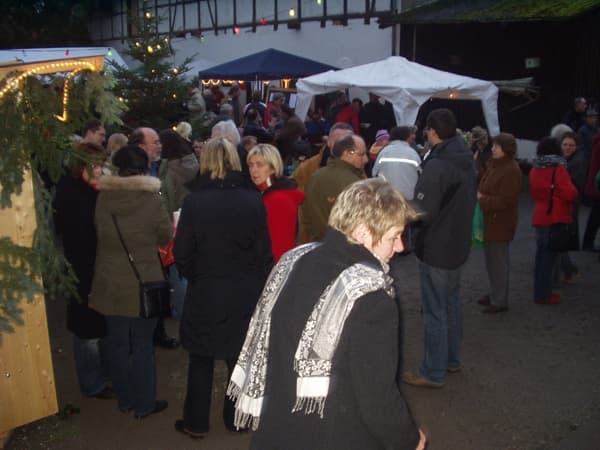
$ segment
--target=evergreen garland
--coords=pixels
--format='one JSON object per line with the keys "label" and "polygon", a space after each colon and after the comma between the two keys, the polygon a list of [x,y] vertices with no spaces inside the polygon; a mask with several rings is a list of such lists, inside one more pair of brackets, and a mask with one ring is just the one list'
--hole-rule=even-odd
{"label": "evergreen garland", "polygon": [[56,183],[64,172],[65,162],[72,154],[72,136],[80,132],[85,122],[93,117],[99,117],[106,126],[123,124],[119,117],[126,109],[124,103],[119,101],[110,90],[115,84],[110,75],[84,72],[73,79],[70,87],[69,118],[68,122],[61,122],[54,116],[62,113],[64,77],[60,75],[31,76],[24,79],[19,88],[5,94],[0,100],[0,146],[3,152],[0,162],[0,208],[11,207],[11,194],[21,194],[25,171],[32,169],[33,175],[37,227],[32,248],[27,248],[16,244],[6,237],[0,238],[0,340],[3,332],[13,331],[15,326],[23,323],[20,301],[23,297],[31,301],[36,293],[45,292],[49,299],[77,297],[75,274],[60,250],[56,246],[52,223],[51,193],[49,187]]}

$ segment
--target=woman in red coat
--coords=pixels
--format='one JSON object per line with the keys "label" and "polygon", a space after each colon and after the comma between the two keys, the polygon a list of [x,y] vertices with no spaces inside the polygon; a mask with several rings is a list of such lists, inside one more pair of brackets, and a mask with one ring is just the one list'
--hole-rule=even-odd
{"label": "woman in red coat", "polygon": [[305,194],[298,189],[295,180],[283,177],[283,164],[278,148],[268,144],[259,144],[249,151],[247,158],[251,178],[253,182],[263,195],[264,202],[267,213],[267,220],[272,246],[273,260],[277,262],[282,255],[296,245],[298,209],[304,200]]}
{"label": "woman in red coat", "polygon": [[[554,223],[572,223],[572,207],[578,196],[577,188],[572,183],[566,167],[566,162],[562,155],[560,145],[557,140],[548,137],[541,140],[537,147],[537,157],[533,162],[533,167],[530,173],[530,191],[534,202],[533,225],[536,230],[536,236],[537,246],[535,259],[534,282],[534,299],[537,304],[556,304],[561,302],[558,294],[552,293],[552,272],[559,253],[548,248],[550,225]],[[552,182],[554,186],[553,195],[551,188]]]}
{"label": "woman in red coat", "polygon": [[582,245],[583,250],[590,251],[595,251],[594,246],[594,240],[600,226],[600,190],[596,189],[595,179],[598,172],[600,172],[600,135],[596,135],[593,142],[593,148],[585,188],[585,195],[591,200],[591,207],[584,233]]}

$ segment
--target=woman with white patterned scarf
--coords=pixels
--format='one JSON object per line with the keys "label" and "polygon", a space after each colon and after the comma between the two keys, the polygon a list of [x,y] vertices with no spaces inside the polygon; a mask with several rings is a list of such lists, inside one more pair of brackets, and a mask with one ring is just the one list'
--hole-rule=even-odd
{"label": "woman with white patterned scarf", "polygon": [[255,429],[250,449],[272,450],[319,449],[328,450],[423,449],[426,438],[416,425],[396,383],[399,349],[399,313],[387,265],[394,254],[403,250],[401,235],[405,224],[415,219],[416,214],[399,192],[381,179],[370,179],[354,183],[338,196],[329,219],[329,228],[323,241],[298,247],[283,255],[269,277],[251,321],[247,336],[229,385],[228,395],[236,400],[236,427]]}

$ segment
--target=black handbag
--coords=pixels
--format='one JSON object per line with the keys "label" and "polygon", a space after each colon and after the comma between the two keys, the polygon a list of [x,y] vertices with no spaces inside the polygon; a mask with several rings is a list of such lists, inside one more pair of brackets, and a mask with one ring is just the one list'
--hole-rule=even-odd
{"label": "black handbag", "polygon": [[112,215],[113,220],[121,243],[127,255],[132,268],[139,282],[140,290],[140,304],[139,317],[148,319],[151,318],[166,317],[170,316],[170,286],[168,281],[164,279],[155,281],[143,281],[135,265],[133,258],[126,245],[118,225],[116,217]]}
{"label": "black handbag", "polygon": [[[575,230],[571,224],[563,223],[554,223],[549,226],[548,245],[549,249],[556,252],[565,252],[571,250],[573,239],[572,235]],[[550,196],[547,214],[550,215],[553,208],[553,201],[555,177],[557,168],[554,167],[550,189]]]}

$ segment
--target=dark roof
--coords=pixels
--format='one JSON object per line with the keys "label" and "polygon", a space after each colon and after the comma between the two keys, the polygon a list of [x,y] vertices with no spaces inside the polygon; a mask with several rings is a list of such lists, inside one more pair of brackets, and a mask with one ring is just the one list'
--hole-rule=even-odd
{"label": "dark roof", "polygon": [[555,21],[569,19],[580,15],[600,6],[600,0],[439,0],[404,12],[400,14],[384,16],[380,18],[379,22],[381,27],[389,26],[396,23],[422,24],[429,23],[501,22]]}
{"label": "dark roof", "polygon": [[200,71],[198,76],[202,79],[210,79],[243,80],[247,81],[258,80],[273,80],[287,78],[300,78],[315,74],[337,69],[338,68],[332,66],[277,50],[272,48],[240,58]]}

